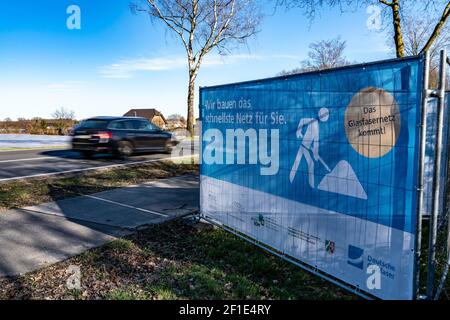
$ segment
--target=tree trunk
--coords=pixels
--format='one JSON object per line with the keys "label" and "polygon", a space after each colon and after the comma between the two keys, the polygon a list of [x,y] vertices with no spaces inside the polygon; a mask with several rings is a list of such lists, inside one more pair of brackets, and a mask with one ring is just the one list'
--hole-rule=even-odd
{"label": "tree trunk", "polygon": [[194,135],[194,112],[195,90],[195,74],[193,74],[190,70],[189,77],[188,95],[187,102],[188,107],[187,116],[187,130],[192,138]]}
{"label": "tree trunk", "polygon": [[191,164],[194,164],[194,158],[193,156],[195,152],[194,133],[194,112],[195,90],[195,82],[197,74],[196,69],[192,69],[190,64],[189,71],[189,77],[188,96],[187,101],[188,105],[187,122],[187,131],[189,132],[190,140],[190,146]]}
{"label": "tree trunk", "polygon": [[394,39],[396,47],[396,52],[397,58],[399,58],[404,57],[405,53],[404,52],[404,45],[402,33],[401,28],[401,24],[400,9],[398,0],[394,0],[391,6],[393,14],[394,35]]}

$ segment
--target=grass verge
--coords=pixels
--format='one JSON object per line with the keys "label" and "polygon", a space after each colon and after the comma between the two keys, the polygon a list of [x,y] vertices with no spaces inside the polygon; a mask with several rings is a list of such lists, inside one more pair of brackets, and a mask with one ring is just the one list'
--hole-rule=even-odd
{"label": "grass verge", "polygon": [[117,168],[62,177],[58,176],[48,177],[30,180],[20,180],[12,182],[0,184],[0,212],[13,208],[35,205],[46,202],[59,200],[84,194],[90,194],[141,183],[154,179],[160,179],[187,174],[198,174],[198,165],[184,162],[175,163],[171,161],[162,161],[130,167]]}
{"label": "grass verge", "polygon": [[[130,236],[115,241],[39,271],[18,277],[0,279],[0,299],[110,299],[114,300],[149,299],[159,300],[178,299],[312,299],[322,300],[339,299],[357,299],[357,297],[270,254],[226,232],[203,223],[194,226],[179,220],[154,226]],[[81,288],[77,290],[67,290],[68,268],[74,265],[81,268]]]}
{"label": "grass verge", "polygon": [[68,147],[66,146],[47,146],[43,147],[26,147],[20,148],[22,147],[13,148],[7,147],[9,148],[0,148],[0,152],[17,151],[28,151],[39,150],[60,149],[64,149]]}

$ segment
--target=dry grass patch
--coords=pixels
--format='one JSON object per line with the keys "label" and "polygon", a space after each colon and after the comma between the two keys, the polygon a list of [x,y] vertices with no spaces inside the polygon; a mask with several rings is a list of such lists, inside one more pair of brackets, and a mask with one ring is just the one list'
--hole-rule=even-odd
{"label": "dry grass patch", "polygon": [[162,179],[187,174],[198,174],[198,165],[186,163],[175,163],[171,161],[163,161],[158,162],[129,167],[116,168],[94,172],[85,173],[68,176],[57,176],[28,180],[23,180],[0,184],[0,212],[13,208],[35,205],[46,202],[59,200],[84,194],[90,194],[141,183],[156,179]]}
{"label": "dry grass patch", "polygon": [[[0,299],[104,299],[123,300],[146,299],[162,300],[173,299],[309,299],[325,300],[334,299],[356,299],[356,297],[335,286],[261,250],[254,246],[230,234],[206,224],[192,225],[181,220],[154,226],[125,238],[115,241],[39,271],[15,278],[0,279]],[[70,265],[80,266],[82,275],[80,290],[68,290],[66,286],[68,275],[66,271]]]}

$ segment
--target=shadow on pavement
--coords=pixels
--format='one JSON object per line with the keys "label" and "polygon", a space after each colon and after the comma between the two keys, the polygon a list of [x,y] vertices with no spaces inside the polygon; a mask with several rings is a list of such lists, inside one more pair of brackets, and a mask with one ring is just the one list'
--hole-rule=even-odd
{"label": "shadow on pavement", "polygon": [[[40,154],[44,156],[61,158],[68,159],[82,159],[89,160],[84,158],[82,154],[79,152],[68,149],[66,150],[54,150],[44,151],[40,153]],[[99,160],[103,159],[112,160],[119,160],[110,154],[97,154],[92,157],[92,159]]]}
{"label": "shadow on pavement", "polygon": [[167,157],[167,154],[161,154],[157,152],[141,152],[131,155],[128,160],[121,159],[114,155],[106,153],[104,154],[95,154],[89,159],[83,157],[82,153],[68,149],[69,150],[54,150],[44,151],[39,154],[44,156],[56,158],[69,159],[91,161],[95,160],[96,161],[118,163],[149,160],[153,157]]}

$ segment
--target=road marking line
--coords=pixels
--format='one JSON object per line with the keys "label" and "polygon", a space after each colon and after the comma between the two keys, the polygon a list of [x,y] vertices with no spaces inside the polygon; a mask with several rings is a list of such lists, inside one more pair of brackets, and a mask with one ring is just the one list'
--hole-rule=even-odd
{"label": "road marking line", "polygon": [[169,215],[160,213],[158,212],[145,209],[129,205],[106,199],[98,197],[91,195],[83,195],[83,197],[91,198],[92,199],[101,201],[121,206],[127,208],[134,209],[142,212],[149,213],[153,215],[156,215],[164,217],[169,217]]}
{"label": "road marking line", "polygon": [[21,176],[17,177],[0,179],[0,182],[5,182],[25,179],[43,177],[59,175],[71,173],[85,172],[89,171],[93,171],[102,169],[106,169],[123,167],[135,165],[162,161],[167,160],[177,160],[186,158],[190,158],[192,156],[181,156],[179,157],[169,157],[165,158],[153,159],[142,161],[111,165],[86,168],[82,169],[78,169],[62,171],[50,173],[34,174],[35,175]]}
{"label": "road marking line", "polygon": [[49,159],[49,157],[40,157],[38,158],[33,158],[19,159],[5,160],[1,160],[0,163],[10,163],[14,162],[29,161],[34,161],[38,160]]}

